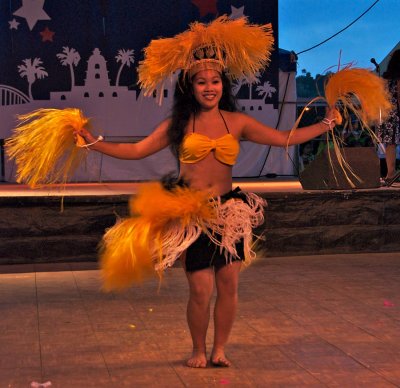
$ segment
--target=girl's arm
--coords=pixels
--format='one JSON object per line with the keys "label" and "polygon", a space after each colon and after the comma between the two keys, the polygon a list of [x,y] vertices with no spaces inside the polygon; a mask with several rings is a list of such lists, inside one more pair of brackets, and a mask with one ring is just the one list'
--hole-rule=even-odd
{"label": "girl's arm", "polygon": [[292,132],[289,142],[288,141],[291,130],[287,130],[281,131],[270,127],[263,124],[251,117],[246,115],[241,115],[243,120],[242,127],[242,136],[246,139],[261,144],[265,144],[273,146],[280,146],[284,147],[288,145],[300,144],[312,139],[328,131],[332,127],[334,126],[334,120],[339,118],[340,116],[339,112],[334,109],[328,109],[324,121],[307,127],[298,128]]}
{"label": "girl's arm", "polygon": [[163,149],[169,145],[169,142],[167,134],[167,129],[169,125],[169,120],[165,120],[148,136],[142,140],[136,143],[117,143],[102,141],[95,141],[97,140],[89,131],[84,128],[73,134],[82,136],[87,144],[95,143],[92,145],[88,146],[89,149],[94,150],[115,158],[124,159],[130,159],[135,160],[144,158],[157,152]]}

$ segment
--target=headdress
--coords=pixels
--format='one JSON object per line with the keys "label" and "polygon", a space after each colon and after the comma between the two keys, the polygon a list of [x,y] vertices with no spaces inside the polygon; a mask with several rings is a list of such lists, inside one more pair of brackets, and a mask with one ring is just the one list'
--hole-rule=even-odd
{"label": "headdress", "polygon": [[225,72],[232,79],[238,79],[244,77],[251,82],[255,79],[255,74],[268,64],[274,41],[271,24],[261,25],[250,24],[245,16],[231,21],[226,15],[220,17],[208,24],[196,22],[192,23],[187,31],[179,34],[172,38],[162,38],[151,41],[149,45],[144,51],[144,60],[140,62],[138,69],[139,77],[138,83],[147,96],[157,89],[162,89],[166,79],[172,76],[175,71],[180,70],[192,76],[197,72],[204,69],[212,69]]}

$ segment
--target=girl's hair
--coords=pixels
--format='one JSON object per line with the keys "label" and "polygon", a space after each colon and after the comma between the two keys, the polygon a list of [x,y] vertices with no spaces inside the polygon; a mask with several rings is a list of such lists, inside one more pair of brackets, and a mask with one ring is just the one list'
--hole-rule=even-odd
{"label": "girl's hair", "polygon": [[383,78],[388,79],[400,79],[400,49],[395,51],[392,54],[386,70],[383,75]]}
{"label": "girl's hair", "polygon": [[[171,121],[167,131],[171,149],[174,155],[178,158],[179,154],[179,149],[182,141],[185,134],[185,130],[191,115],[196,113],[200,106],[194,96],[191,80],[182,71],[177,80],[174,95],[174,100],[171,117]],[[221,75],[223,90],[221,99],[219,103],[219,109],[220,109],[232,112],[237,110],[236,100],[231,91],[231,83],[228,77],[223,72]]]}

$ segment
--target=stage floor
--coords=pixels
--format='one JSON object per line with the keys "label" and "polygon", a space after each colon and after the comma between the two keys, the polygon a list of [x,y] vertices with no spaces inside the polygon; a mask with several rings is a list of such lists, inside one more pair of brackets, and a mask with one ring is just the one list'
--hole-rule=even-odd
{"label": "stage floor", "polygon": [[[0,307],[1,319],[0,344],[0,387],[27,387],[50,382],[52,387],[203,387],[222,386],[249,387],[400,387],[400,264],[400,253],[376,254],[329,255],[308,257],[264,258],[241,273],[238,314],[226,352],[233,365],[229,368],[190,369],[183,364],[190,354],[191,342],[185,318],[187,283],[181,267],[168,270],[159,293],[157,280],[147,282],[121,294],[105,294],[100,291],[100,275],[95,263],[43,264],[0,266]],[[207,343],[210,351],[213,329],[211,323]]]}
{"label": "stage floor", "polygon": [[[30,189],[27,185],[7,183],[0,183],[0,197],[27,197],[40,196],[44,197],[49,196],[88,196],[127,195],[135,193],[139,186],[144,182],[108,182],[106,183],[69,183],[64,186],[54,185],[37,189]],[[245,191],[250,191],[260,193],[293,193],[316,192],[316,190],[303,190],[302,186],[297,178],[281,178],[273,179],[258,178],[254,179],[235,179],[233,183],[233,187],[239,186]],[[379,190],[400,189],[400,183],[396,183],[390,188],[384,187],[373,189],[363,189],[366,190]],[[318,192],[332,192],[332,190],[321,190]]]}

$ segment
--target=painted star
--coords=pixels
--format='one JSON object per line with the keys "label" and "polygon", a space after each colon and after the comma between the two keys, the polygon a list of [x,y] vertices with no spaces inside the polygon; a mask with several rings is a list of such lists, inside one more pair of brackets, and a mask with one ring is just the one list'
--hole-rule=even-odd
{"label": "painted star", "polygon": [[31,31],[34,27],[38,20],[52,20],[46,13],[43,9],[44,3],[45,0],[22,0],[22,7],[12,14],[20,17],[25,18]]}
{"label": "painted star", "polygon": [[216,14],[218,13],[217,4],[217,0],[191,0],[192,3],[199,9],[200,13],[200,17],[206,16],[208,14]]}
{"label": "painted star", "polygon": [[42,32],[41,30],[40,34],[42,37],[42,42],[47,42],[45,41],[53,42],[53,37],[55,33],[55,32],[52,31],[48,29],[47,25],[46,27]]}
{"label": "painted star", "polygon": [[20,23],[16,21],[15,17],[14,19],[8,22],[9,24],[9,29],[13,29],[18,30],[18,26]]}
{"label": "painted star", "polygon": [[231,19],[237,19],[245,16],[244,13],[244,6],[237,8],[233,6],[231,6],[231,15],[228,17]]}

